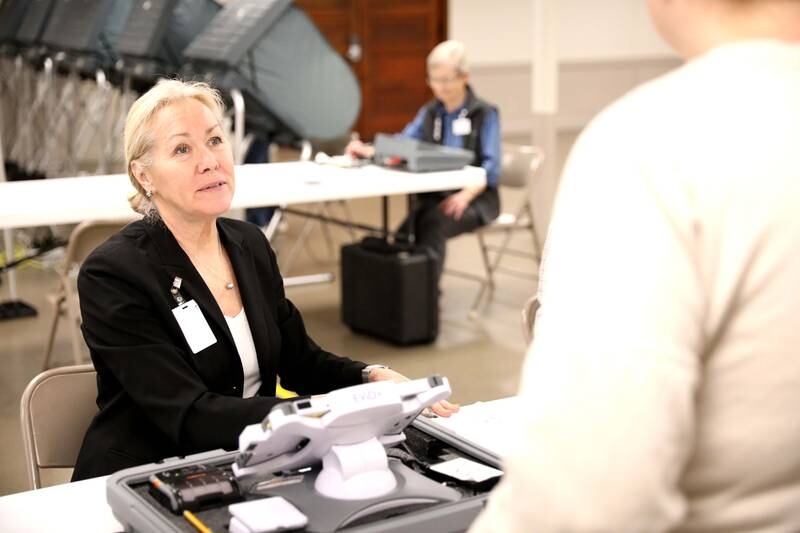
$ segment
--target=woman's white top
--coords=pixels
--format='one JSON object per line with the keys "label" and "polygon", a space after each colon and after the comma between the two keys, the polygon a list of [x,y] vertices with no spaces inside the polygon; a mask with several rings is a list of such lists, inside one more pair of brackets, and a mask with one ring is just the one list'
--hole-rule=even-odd
{"label": "woman's white top", "polygon": [[261,385],[259,366],[251,330],[243,307],[242,310],[234,317],[224,316],[228,325],[241,360],[243,370],[244,378],[243,392],[242,396],[246,398],[255,396]]}

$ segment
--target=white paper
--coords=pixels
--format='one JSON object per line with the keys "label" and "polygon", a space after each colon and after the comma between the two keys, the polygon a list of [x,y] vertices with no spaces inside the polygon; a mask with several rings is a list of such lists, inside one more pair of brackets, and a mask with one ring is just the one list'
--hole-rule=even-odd
{"label": "white paper", "polygon": [[470,460],[462,457],[431,466],[431,470],[435,471],[461,481],[469,481],[479,483],[492,478],[501,476],[503,471]]}
{"label": "white paper", "polygon": [[[228,509],[233,518],[230,523],[243,531],[252,532],[266,532],[302,528],[307,524],[307,517],[288,501],[281,497],[271,497],[229,505]],[[238,524],[233,524],[234,520],[238,521]],[[234,529],[229,527],[230,531]]]}
{"label": "white paper", "polygon": [[174,315],[193,354],[196,354],[206,348],[216,343],[217,341],[197,303],[193,299],[172,309]]}
{"label": "white paper", "polygon": [[517,413],[519,406],[519,401],[516,396],[502,399],[462,406],[460,410],[449,418],[434,418],[430,421],[455,433],[462,438],[503,458],[510,450],[510,445],[515,437],[513,431],[519,420]]}

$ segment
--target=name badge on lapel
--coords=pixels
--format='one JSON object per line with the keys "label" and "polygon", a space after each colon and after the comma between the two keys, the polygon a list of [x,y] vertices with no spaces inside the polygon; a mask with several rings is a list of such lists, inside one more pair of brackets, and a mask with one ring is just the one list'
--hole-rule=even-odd
{"label": "name badge on lapel", "polygon": [[197,303],[193,300],[186,302],[180,292],[182,281],[181,277],[175,277],[170,291],[178,306],[173,308],[172,311],[187,342],[194,355],[195,354],[216,343],[216,339],[200,309]]}
{"label": "name badge on lapel", "polygon": [[463,136],[471,134],[471,120],[466,117],[459,117],[453,121],[452,126],[453,134],[459,136]]}
{"label": "name badge on lapel", "polygon": [[174,315],[191,350],[195,354],[216,343],[217,341],[202,313],[198,305],[193,299],[172,309]]}

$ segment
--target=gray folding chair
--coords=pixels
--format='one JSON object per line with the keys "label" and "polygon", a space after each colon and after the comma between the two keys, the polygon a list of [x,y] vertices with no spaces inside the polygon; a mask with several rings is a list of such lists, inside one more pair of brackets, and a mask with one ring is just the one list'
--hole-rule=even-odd
{"label": "gray folding chair", "polygon": [[[533,181],[545,157],[544,153],[540,148],[532,146],[504,144],[499,182],[500,188],[514,189],[524,193],[524,199],[517,209],[511,212],[502,212],[492,223],[475,230],[485,274],[481,276],[448,269],[447,273],[476,280],[480,283],[480,288],[468,315],[473,319],[477,318],[479,308],[485,297],[490,300],[495,290],[495,273],[501,273],[528,279],[537,279],[538,266],[541,258],[541,246],[534,220],[531,199]],[[530,272],[523,272],[502,267],[501,262],[507,255],[532,260],[534,264]],[[521,250],[510,247],[511,239],[515,232],[527,232],[531,237],[532,249]],[[486,237],[491,234],[501,234],[502,238],[499,244],[487,242]]]}
{"label": "gray folding chair", "polygon": [[20,414],[30,489],[41,488],[41,471],[45,469],[74,467],[85,433],[92,419],[98,410],[96,403],[97,392],[95,368],[91,365],[80,365],[51,369],[36,376],[28,385],[22,395]]}
{"label": "gray folding chair", "polygon": [[43,370],[49,369],[56,334],[60,318],[65,315],[68,319],[73,355],[75,364],[80,364],[84,359],[84,352],[80,329],[80,313],[77,293],[73,277],[75,271],[94,249],[123,228],[127,222],[97,220],[99,221],[85,221],[78,225],[71,233],[67,246],[63,265],[59,272],[59,285],[57,291],[50,296],[53,308],[53,316],[46,343]]}
{"label": "gray folding chair", "polygon": [[[332,207],[337,204],[343,215],[340,219],[344,221],[351,243],[357,239],[352,213],[347,200],[339,200],[335,201],[326,201],[315,203],[309,206],[312,217],[306,217],[299,233],[286,253],[280,259],[281,271],[285,274],[290,272],[302,248],[304,248],[310,257],[315,260],[317,259],[310,245],[311,234],[314,228],[318,226],[324,238],[329,260],[335,257],[338,247],[329,226],[329,222],[324,219],[333,216]],[[276,211],[265,232],[268,239],[272,241],[278,225],[286,213],[304,216],[284,206],[280,206]],[[311,161],[314,154],[319,151],[310,140],[302,140],[300,146],[299,161]],[[343,152],[346,142],[339,139],[329,140],[326,146],[333,148],[333,153]],[[331,281],[326,275],[324,280]]]}
{"label": "gray folding chair", "polygon": [[537,313],[540,307],[540,303],[537,295],[533,294],[524,304],[521,311],[521,320],[524,338],[526,345],[530,344],[533,338],[533,329]]}

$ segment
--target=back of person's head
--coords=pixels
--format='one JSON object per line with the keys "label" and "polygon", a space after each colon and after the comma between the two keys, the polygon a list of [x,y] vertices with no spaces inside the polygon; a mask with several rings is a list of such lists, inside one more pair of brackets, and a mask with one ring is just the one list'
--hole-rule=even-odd
{"label": "back of person's head", "polygon": [[466,54],[466,49],[462,42],[455,40],[447,40],[437,45],[429,54],[427,58],[427,67],[428,71],[437,66],[447,66],[452,67],[458,74],[467,74],[469,70]]}
{"label": "back of person's head", "polygon": [[679,54],[688,59],[698,56],[717,46],[730,42],[751,39],[775,39],[795,41],[800,40],[800,0],[648,0],[648,5],[655,25],[661,35]]}
{"label": "back of person's head", "polygon": [[124,148],[127,172],[136,192],[129,200],[132,208],[139,213],[146,214],[153,208],[152,202],[146,197],[146,192],[134,175],[131,162],[137,161],[145,168],[153,164],[150,154],[154,141],[152,126],[153,117],[162,109],[174,103],[191,98],[196,100],[208,108],[221,125],[223,121],[224,105],[218,91],[205,83],[173,79],[171,80],[162,80],[136,100],[128,112],[124,130]]}

